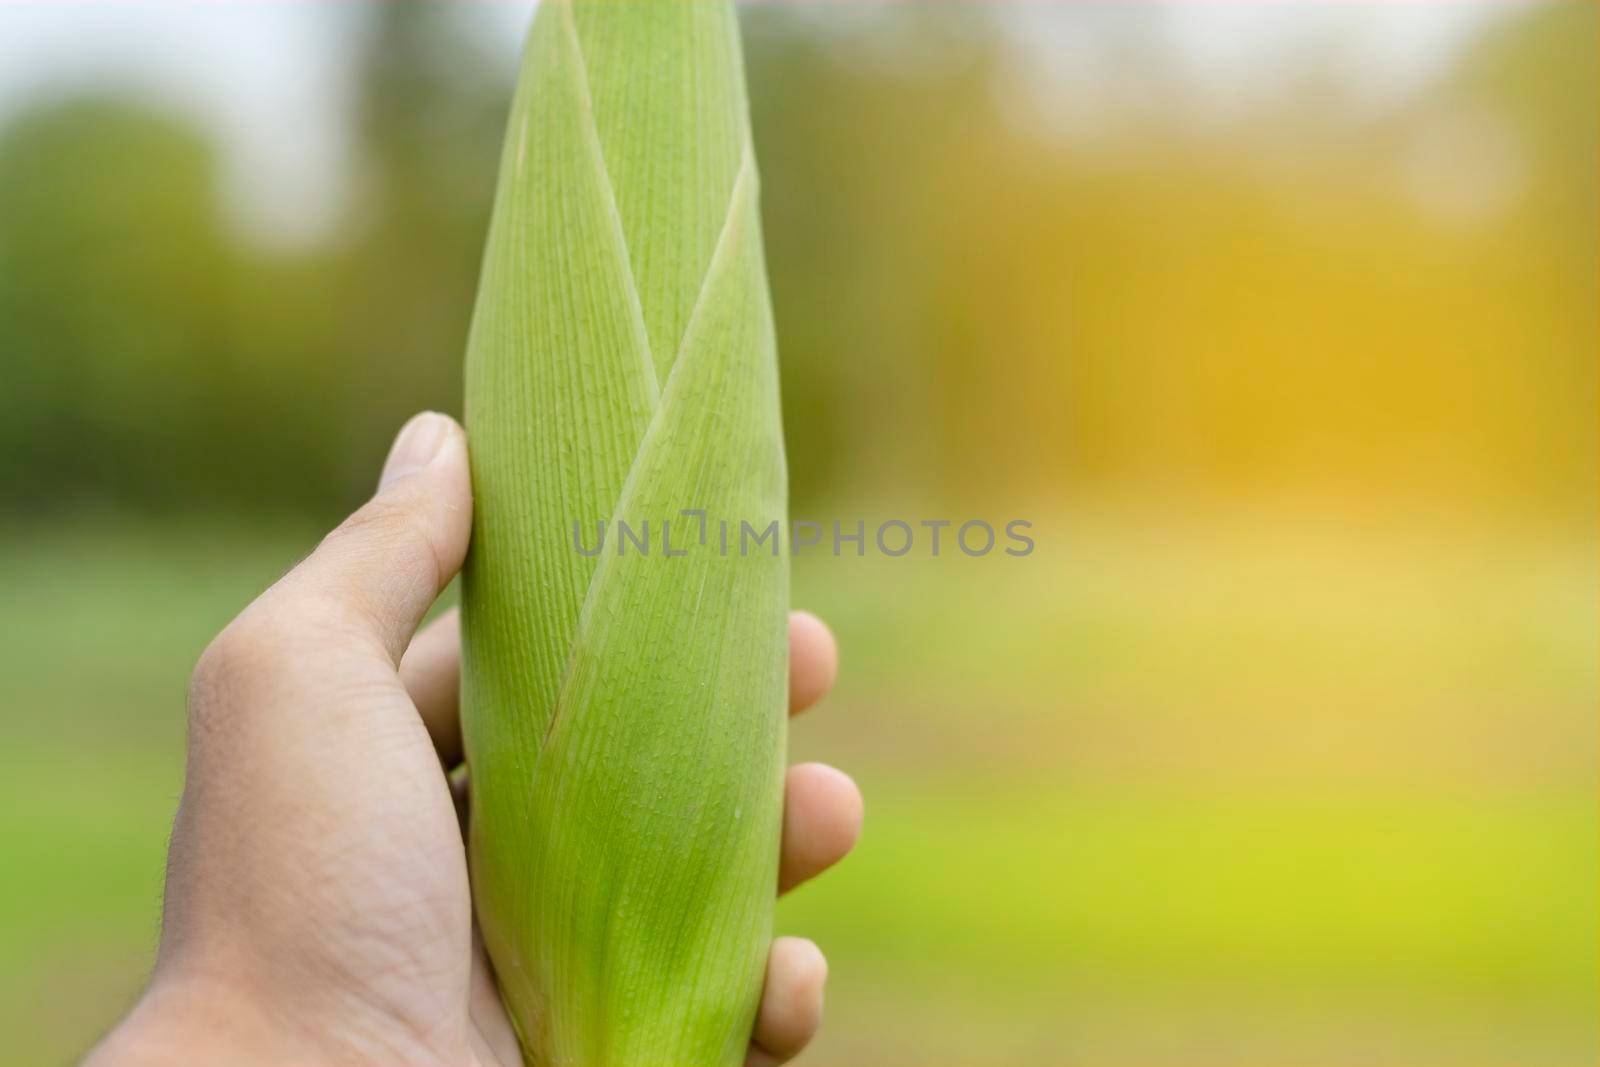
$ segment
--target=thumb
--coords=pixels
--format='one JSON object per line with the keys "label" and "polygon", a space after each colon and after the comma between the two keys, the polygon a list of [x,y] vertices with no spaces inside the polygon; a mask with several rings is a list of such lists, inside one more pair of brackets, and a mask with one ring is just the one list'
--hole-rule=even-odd
{"label": "thumb", "polygon": [[465,433],[451,417],[426,411],[407,421],[391,447],[376,495],[325,538],[315,551],[280,583],[280,592],[308,609],[322,609],[376,638],[396,665],[428,609],[462,565],[470,537],[472,502]]}

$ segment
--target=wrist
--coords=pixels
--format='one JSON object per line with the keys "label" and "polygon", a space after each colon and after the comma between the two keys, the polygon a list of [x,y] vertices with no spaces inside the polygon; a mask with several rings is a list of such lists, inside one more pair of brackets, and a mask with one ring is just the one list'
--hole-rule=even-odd
{"label": "wrist", "polygon": [[330,1067],[341,1064],[405,1063],[414,1064],[445,1062],[412,1029],[386,1016],[377,1017],[332,992],[315,994],[303,989],[282,997],[254,990],[213,974],[164,974],[160,968],[134,1009],[87,1057],[81,1067],[186,1067],[194,1063],[225,1064],[229,1067]]}
{"label": "wrist", "polygon": [[201,979],[165,979],[157,978],[125,1019],[89,1054],[82,1067],[157,1067],[193,1063],[225,1063],[239,1067],[254,1067],[293,1061],[299,1057],[283,1046],[283,1032],[271,1026],[254,1004],[217,982]]}

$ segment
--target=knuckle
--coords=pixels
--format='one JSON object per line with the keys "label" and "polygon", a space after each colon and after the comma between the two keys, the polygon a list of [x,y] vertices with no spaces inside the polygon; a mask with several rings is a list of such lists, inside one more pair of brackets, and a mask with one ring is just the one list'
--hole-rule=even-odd
{"label": "knuckle", "polygon": [[234,672],[239,655],[238,639],[231,624],[214,638],[202,652],[190,677],[188,693],[191,712],[214,702],[228,686],[230,676]]}
{"label": "knuckle", "polygon": [[354,553],[378,557],[405,571],[429,575],[437,586],[443,569],[433,531],[427,519],[427,510],[423,503],[406,494],[392,494],[375,498],[353,513],[330,534],[328,540]]}
{"label": "knuckle", "polygon": [[191,675],[188,690],[188,708],[191,727],[208,731],[216,722],[225,708],[235,703],[274,668],[280,643],[267,624],[251,616],[253,611],[247,610],[212,640],[200,656]]}

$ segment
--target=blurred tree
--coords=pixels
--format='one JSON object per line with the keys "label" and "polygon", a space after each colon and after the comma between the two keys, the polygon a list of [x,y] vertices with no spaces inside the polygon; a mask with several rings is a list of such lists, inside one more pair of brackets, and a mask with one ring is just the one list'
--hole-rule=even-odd
{"label": "blurred tree", "polygon": [[[946,493],[994,454],[991,441],[972,452],[968,432],[982,435],[988,388],[973,392],[974,383],[1012,383],[975,345],[967,325],[977,309],[970,294],[941,294],[941,285],[970,282],[971,261],[956,232],[962,220],[985,215],[983,191],[955,186],[948,175],[964,166],[987,167],[995,116],[989,86],[999,45],[987,13],[977,8],[906,5],[873,11],[869,20],[834,23],[777,4],[743,9],[754,135],[762,172],[764,216],[777,322],[792,492],[797,510],[823,497],[869,489],[884,495]],[[940,400],[959,395],[956,412]]]}
{"label": "blurred tree", "polygon": [[[1330,88],[1361,73],[1342,40],[1256,110],[1200,123],[1167,43],[1140,9],[1076,4],[1045,10],[890,4],[847,14],[764,4],[743,10],[797,513],[842,497],[969,510],[1051,500],[1074,488],[1514,501],[1550,513],[1592,508],[1595,467],[1597,8],[1581,0],[1520,8],[1490,23],[1453,69],[1415,103],[1365,113]],[[0,347],[8,359],[0,422],[8,506],[32,509],[88,499],[154,508],[311,509],[328,516],[361,496],[396,424],[421,406],[459,410],[460,369],[513,73],[470,6],[384,3],[318,11],[318,17],[353,21],[354,211],[323,247],[285,254],[250,247],[221,222],[214,152],[196,129],[148,108],[100,98],[44,103],[0,132]],[[1026,80],[1018,31],[1072,39],[1080,52],[1115,55],[1114,73]],[[1470,218],[1441,211],[1428,183],[1481,175],[1504,187]],[[1091,113],[1098,123],[1084,136],[1063,119]],[[1079,101],[1076,77],[1100,95]]]}
{"label": "blurred tree", "polygon": [[223,223],[216,154],[201,130],[149,106],[96,97],[45,103],[12,122],[0,138],[0,341],[7,354],[7,387],[0,395],[7,504],[28,508],[79,503],[154,509],[339,510],[370,489],[371,471],[398,422],[419,407],[459,409],[460,366],[509,91],[509,74],[460,12],[435,5],[380,4],[324,16],[362,19],[354,130],[359,146],[354,214],[323,248],[275,253],[251,247]]}
{"label": "blurred tree", "polygon": [[[797,507],[821,491],[998,504],[1100,485],[1121,492],[1271,494],[1551,507],[1592,500],[1594,454],[1595,6],[1570,0],[1505,14],[1419,104],[1362,109],[1346,86],[1360,74],[1359,51],[1331,37],[1283,89],[1226,118],[1196,111],[1169,49],[1139,9],[987,11],[892,5],[855,20],[763,6],[746,12],[754,119],[760,157]],[[1093,81],[1107,126],[1089,136],[1063,135],[1059,119],[1081,109],[1069,79],[1030,86],[1027,109],[1017,108],[1016,47],[994,31],[1006,16],[1021,30],[1115,44],[1119,74]],[[1452,182],[1528,183],[1515,211],[1493,198],[1471,220],[1443,217],[1404,180],[1415,157],[1436,141],[1441,109],[1470,112],[1480,97],[1505,123],[1445,122],[1444,150],[1431,165]],[[1503,161],[1501,135],[1530,151]]]}
{"label": "blurred tree", "polygon": [[80,99],[51,104],[20,118],[0,140],[0,349],[6,353],[7,384],[0,397],[0,477],[25,509],[81,498],[174,503],[192,492],[211,493],[225,482],[228,472],[194,451],[216,411],[232,402],[233,367],[225,343],[225,296],[235,264],[220,221],[214,155],[203,137],[171,117],[110,100]]}
{"label": "blurred tree", "polygon": [[344,239],[345,277],[336,297],[342,309],[339,336],[352,365],[344,381],[345,473],[352,489],[363,486],[399,420],[424,407],[460,413],[461,365],[514,75],[487,37],[484,25],[457,5],[382,3],[353,9],[361,20],[354,130],[358,146],[355,211]]}
{"label": "blurred tree", "polygon": [[1499,308],[1500,338],[1511,351],[1505,362],[1516,376],[1497,397],[1503,415],[1508,401],[1518,422],[1502,438],[1502,449],[1513,448],[1504,473],[1591,528],[1596,514],[1600,453],[1600,414],[1594,404],[1600,380],[1600,178],[1600,6],[1588,0],[1563,0],[1534,7],[1494,27],[1463,58],[1448,89],[1497,117],[1514,134],[1523,158],[1516,174],[1524,183],[1516,212],[1479,256],[1479,267],[1495,284],[1486,288]]}

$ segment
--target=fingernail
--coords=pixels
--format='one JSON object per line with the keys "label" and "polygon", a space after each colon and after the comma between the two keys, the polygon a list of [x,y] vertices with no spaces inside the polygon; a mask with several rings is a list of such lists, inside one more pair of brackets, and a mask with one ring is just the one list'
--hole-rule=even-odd
{"label": "fingernail", "polygon": [[385,462],[379,486],[381,490],[400,478],[422,469],[438,454],[449,432],[450,419],[435,412],[423,412],[410,419],[399,432]]}

